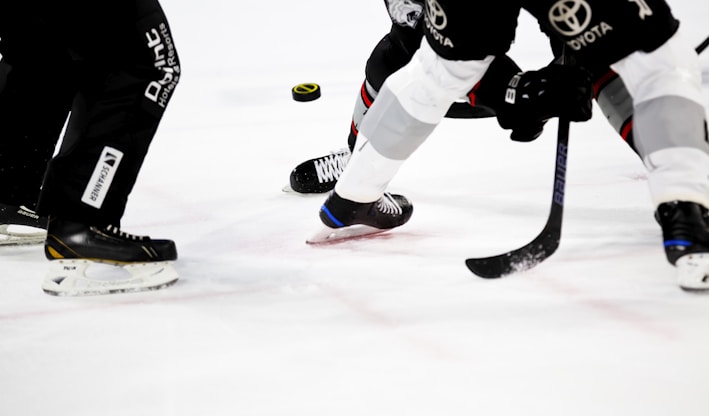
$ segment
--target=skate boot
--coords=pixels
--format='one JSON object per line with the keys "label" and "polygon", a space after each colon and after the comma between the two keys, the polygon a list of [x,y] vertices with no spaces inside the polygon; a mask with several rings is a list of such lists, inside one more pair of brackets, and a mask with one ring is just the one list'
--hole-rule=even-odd
{"label": "skate boot", "polygon": [[[48,294],[73,296],[127,292],[160,289],[176,282],[178,275],[169,262],[177,259],[176,247],[172,240],[156,240],[146,236],[138,236],[126,233],[114,226],[98,227],[51,217],[49,222],[47,237],[44,248],[46,257],[50,260],[50,271],[44,281],[43,288]],[[130,278],[97,278],[87,276],[86,271],[92,265],[97,263],[110,265],[113,270],[119,268],[130,273]]]}
{"label": "skate boot", "polygon": [[405,224],[411,217],[413,210],[413,206],[408,199],[401,195],[385,193],[379,200],[368,203],[360,203],[341,198],[334,190],[322,206],[319,214],[321,220],[326,227],[305,242],[312,244],[336,241],[380,233]]}
{"label": "skate boot", "polygon": [[292,191],[303,194],[319,194],[328,192],[332,190],[343,171],[348,161],[351,154],[349,148],[345,148],[324,156],[308,160],[298,165],[290,174],[290,188],[286,187],[283,191]]}
{"label": "skate boot", "polygon": [[689,291],[698,291],[709,290],[709,214],[707,208],[692,202],[674,201],[659,205],[655,215],[662,228],[665,252],[669,262],[677,267],[678,284],[683,289]]}
{"label": "skate boot", "polygon": [[46,236],[47,218],[39,215],[35,212],[24,206],[17,206],[0,203],[0,245],[19,245],[38,244],[44,242]]}

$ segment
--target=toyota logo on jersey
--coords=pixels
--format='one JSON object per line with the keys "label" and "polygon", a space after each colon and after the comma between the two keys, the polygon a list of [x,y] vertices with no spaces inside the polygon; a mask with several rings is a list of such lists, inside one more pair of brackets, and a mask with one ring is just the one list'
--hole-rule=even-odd
{"label": "toyota logo on jersey", "polygon": [[584,0],[560,0],[552,6],[548,13],[549,21],[559,33],[565,36],[574,36],[583,32],[588,26],[591,20],[591,9],[588,3]]}
{"label": "toyota logo on jersey", "polygon": [[452,40],[439,31],[447,28],[448,21],[446,13],[436,0],[427,0],[425,18],[424,20],[426,28],[429,32],[432,38],[442,46],[452,48],[454,47]]}
{"label": "toyota logo on jersey", "polygon": [[613,31],[613,27],[604,20],[596,24],[592,24],[592,9],[586,0],[558,0],[550,9],[548,13],[548,19],[554,30],[561,35],[568,38],[566,42],[572,49],[578,51],[595,43],[606,36],[609,32]]}
{"label": "toyota logo on jersey", "polygon": [[444,11],[441,7],[436,0],[427,0],[427,19],[432,28],[439,30],[444,29],[447,25],[447,17]]}

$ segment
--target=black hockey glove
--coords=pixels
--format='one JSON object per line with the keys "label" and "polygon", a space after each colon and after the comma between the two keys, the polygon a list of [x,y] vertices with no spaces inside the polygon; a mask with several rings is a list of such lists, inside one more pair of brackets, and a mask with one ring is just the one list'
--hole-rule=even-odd
{"label": "black hockey glove", "polygon": [[592,112],[593,87],[590,76],[587,71],[577,67],[562,65],[554,63],[537,71],[531,71],[518,74],[512,77],[508,83],[504,98],[504,103],[497,113],[498,122],[502,128],[512,130],[511,139],[529,142],[539,135],[533,137],[535,123],[543,125],[548,119],[555,117],[563,117],[576,122],[590,120]]}
{"label": "black hockey glove", "polygon": [[[501,55],[496,57],[479,83],[469,92],[468,96],[473,108],[479,111],[487,110],[492,117],[506,111],[509,105],[505,103],[505,95],[510,79],[523,71],[520,68],[512,59],[505,55]],[[531,141],[541,135],[546,120],[531,119],[527,120],[518,119],[511,133],[511,139],[518,141]]]}

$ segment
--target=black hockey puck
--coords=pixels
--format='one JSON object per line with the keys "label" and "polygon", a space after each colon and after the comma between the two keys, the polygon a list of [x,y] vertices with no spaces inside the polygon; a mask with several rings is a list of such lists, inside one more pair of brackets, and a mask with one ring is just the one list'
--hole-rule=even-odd
{"label": "black hockey puck", "polygon": [[315,100],[321,97],[321,90],[319,85],[315,83],[304,83],[296,85],[292,89],[292,96],[295,101],[302,102],[306,102]]}

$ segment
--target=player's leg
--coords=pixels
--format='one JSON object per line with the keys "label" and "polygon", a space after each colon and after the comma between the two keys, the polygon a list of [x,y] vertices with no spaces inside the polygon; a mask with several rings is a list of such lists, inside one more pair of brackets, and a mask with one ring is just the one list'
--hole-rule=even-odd
{"label": "player's leg", "polygon": [[[425,32],[426,38],[409,63],[386,79],[376,99],[363,119],[350,161],[336,185],[334,191],[321,208],[321,219],[330,228],[345,227],[357,224],[367,224],[372,212],[386,209],[388,216],[400,217],[401,221],[379,221],[382,228],[392,228],[391,224],[400,225],[410,217],[412,209],[409,202],[400,198],[394,200],[396,206],[391,208],[381,202],[392,202],[385,189],[400,167],[429,135],[444,116],[453,102],[467,93],[483,76],[494,56],[506,53],[514,36],[518,11],[510,9],[510,4],[485,5],[440,1],[428,4]],[[476,13],[486,16],[486,21],[472,26],[471,17]],[[487,42],[476,41],[483,38],[495,40]],[[435,10],[429,7],[436,4]]]}
{"label": "player's leg", "polygon": [[709,253],[709,225],[706,219],[706,213],[709,206],[709,145],[707,141],[706,121],[701,92],[701,73],[697,56],[693,49],[678,33],[659,48],[649,53],[637,52],[613,65],[624,81],[634,100],[634,120],[633,127],[636,147],[647,169],[651,195],[657,208],[657,215],[663,229],[666,253],[669,261],[674,265],[680,257],[694,253]]}
{"label": "player's leg", "polygon": [[356,97],[348,135],[347,146],[338,151],[302,162],[291,171],[290,178],[290,187],[293,191],[306,194],[327,192],[333,189],[349,158],[356,139],[362,118],[369,109],[384,81],[388,76],[409,62],[413,54],[419,46],[423,37],[422,24],[423,3],[414,1],[393,0],[386,2],[392,22],[391,30],[376,45],[367,61],[365,69],[365,79]]}
{"label": "player's leg", "polygon": [[[119,224],[128,198],[154,135],[180,75],[179,62],[166,18],[157,1],[149,0],[128,3],[115,0],[96,2],[73,0],[55,11],[59,16],[53,21],[66,27],[67,48],[82,62],[80,83],[61,149],[50,163],[39,205],[40,211],[53,216],[96,224]],[[103,176],[95,176],[103,170]],[[84,36],[92,32],[95,36]]]}
{"label": "player's leg", "polygon": [[611,4],[598,0],[588,0],[588,19],[580,20],[586,24],[572,31],[561,26],[563,19],[555,18],[552,4],[535,3],[540,8],[532,11],[550,31],[556,32],[577,57],[580,63],[601,73],[608,64],[620,76],[632,100],[634,146],[647,168],[651,196],[657,209],[656,216],[662,227],[667,258],[673,264],[682,265],[681,270],[688,264],[703,264],[697,274],[684,274],[686,282],[680,276],[680,286],[689,289],[709,289],[705,276],[709,271],[709,240],[709,225],[706,218],[709,205],[709,149],[701,87],[701,74],[698,57],[692,46],[678,32],[679,22],[673,17],[667,4],[661,0],[649,0]]}
{"label": "player's leg", "polygon": [[177,256],[174,242],[127,234],[119,228],[128,198],[154,135],[180,76],[180,67],[173,40],[165,15],[156,0],[142,0],[135,2],[74,0],[57,7],[52,22],[66,28],[65,37],[67,46],[83,63],[77,98],[74,104],[60,151],[50,163],[40,198],[39,211],[50,217],[45,252],[49,259],[98,259],[105,262],[128,263],[150,263],[174,260]]}
{"label": "player's leg", "polygon": [[[324,156],[307,160],[292,170],[290,176],[290,189],[300,193],[324,193],[333,189],[349,158],[358,134],[360,123],[377,96],[379,90],[388,76],[407,64],[420,45],[423,34],[423,2],[407,0],[391,0],[385,2],[392,22],[391,30],[378,43],[370,55],[365,70],[366,77],[356,98],[348,136],[348,146]],[[494,60],[489,71],[481,82],[487,87],[469,94],[472,101],[464,96],[452,104],[446,113],[446,117],[468,119],[493,117],[497,114],[488,101],[490,95],[506,88],[510,73],[516,73],[521,70],[509,57],[502,55]],[[511,136],[513,140],[526,141],[532,140],[541,134],[544,122],[513,131]]]}
{"label": "player's leg", "polygon": [[[43,242],[47,218],[34,213],[46,166],[52,155],[70,108],[75,91],[75,84],[70,70],[71,61],[67,53],[56,45],[54,38],[34,15],[16,10],[6,10],[3,6],[0,27],[0,116],[0,244],[26,244]],[[25,31],[24,27],[31,27],[32,31]]]}

